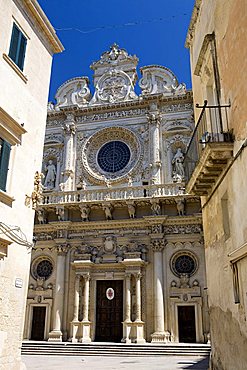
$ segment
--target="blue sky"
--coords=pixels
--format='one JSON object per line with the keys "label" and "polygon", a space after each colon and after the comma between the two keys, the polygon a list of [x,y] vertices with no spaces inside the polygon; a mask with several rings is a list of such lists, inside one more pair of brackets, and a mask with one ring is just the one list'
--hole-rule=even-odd
{"label": "blue sky", "polygon": [[[40,4],[54,27],[65,48],[63,53],[54,56],[52,71],[49,100],[54,100],[56,90],[65,80],[78,76],[88,76],[92,82],[92,72],[89,67],[92,62],[98,60],[103,52],[108,50],[115,41],[121,48],[125,48],[131,55],[136,54],[139,59],[139,66],[155,64],[162,65],[171,69],[175,74],[180,82],[186,82],[187,88],[191,88],[189,61],[189,52],[184,46],[187,31],[194,3],[194,0],[127,0],[123,1],[113,0],[39,0]],[[73,30],[58,30],[58,29],[71,29]]]}

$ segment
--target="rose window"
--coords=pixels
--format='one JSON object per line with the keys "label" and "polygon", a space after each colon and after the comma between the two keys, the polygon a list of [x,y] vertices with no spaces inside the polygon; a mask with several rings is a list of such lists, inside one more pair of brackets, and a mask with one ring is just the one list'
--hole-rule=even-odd
{"label": "rose window", "polygon": [[97,156],[97,161],[100,168],[104,171],[108,173],[114,173],[119,171],[125,168],[129,162],[130,158],[130,150],[128,146],[128,145],[121,141],[112,141],[103,145],[100,149]]}
{"label": "rose window", "polygon": [[194,274],[196,271],[198,266],[197,261],[195,257],[192,253],[188,252],[184,253],[185,252],[179,253],[174,255],[171,260],[171,268],[175,275],[179,276],[182,274],[186,274],[190,276]]}
{"label": "rose window", "polygon": [[39,278],[43,278],[48,279],[52,273],[53,269],[53,267],[52,263],[48,260],[43,260],[39,262],[36,267],[36,274]]}

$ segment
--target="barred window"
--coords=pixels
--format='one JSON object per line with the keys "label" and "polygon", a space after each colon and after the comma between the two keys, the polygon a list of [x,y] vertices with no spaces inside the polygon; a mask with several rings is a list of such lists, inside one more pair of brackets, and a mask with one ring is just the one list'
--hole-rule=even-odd
{"label": "barred window", "polygon": [[128,146],[128,145],[121,141],[111,141],[102,146],[98,153],[97,159],[98,163],[98,164],[103,171],[110,173],[114,173],[119,171],[126,167],[129,162],[130,158],[130,150]]}

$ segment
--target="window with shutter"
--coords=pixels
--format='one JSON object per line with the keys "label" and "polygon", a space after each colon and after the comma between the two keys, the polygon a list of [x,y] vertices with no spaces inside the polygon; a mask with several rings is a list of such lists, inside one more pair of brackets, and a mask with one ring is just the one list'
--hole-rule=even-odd
{"label": "window with shutter", "polygon": [[11,146],[8,142],[0,138],[0,190],[5,191],[6,191],[6,186],[8,169],[9,161]]}
{"label": "window with shutter", "polygon": [[23,71],[25,54],[27,40],[26,38],[20,30],[15,23],[13,25],[12,34],[9,52],[9,56],[19,68]]}

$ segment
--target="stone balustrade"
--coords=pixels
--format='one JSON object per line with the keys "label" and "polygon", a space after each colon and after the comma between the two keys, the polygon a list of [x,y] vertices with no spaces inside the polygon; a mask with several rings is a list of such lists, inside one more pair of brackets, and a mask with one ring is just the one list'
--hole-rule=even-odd
{"label": "stone balustrade", "polygon": [[43,204],[46,205],[58,204],[77,203],[85,202],[108,201],[113,201],[132,200],[146,198],[160,198],[181,195],[185,194],[183,189],[184,185],[183,183],[172,183],[170,184],[163,184],[142,186],[122,187],[118,187],[95,189],[89,189],[73,191],[45,192],[43,194]]}

